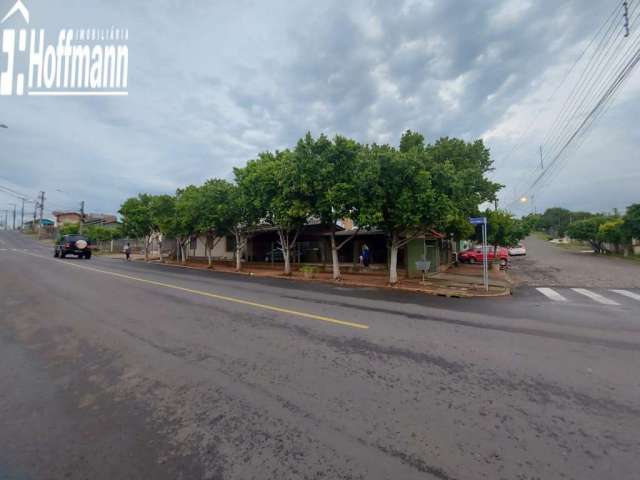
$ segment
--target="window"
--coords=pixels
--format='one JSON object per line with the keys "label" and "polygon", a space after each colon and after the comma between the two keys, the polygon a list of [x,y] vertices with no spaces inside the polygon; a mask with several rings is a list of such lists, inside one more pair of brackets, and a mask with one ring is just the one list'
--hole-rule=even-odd
{"label": "window", "polygon": [[235,236],[229,235],[225,237],[226,251],[229,252],[235,252],[236,245],[236,241]]}

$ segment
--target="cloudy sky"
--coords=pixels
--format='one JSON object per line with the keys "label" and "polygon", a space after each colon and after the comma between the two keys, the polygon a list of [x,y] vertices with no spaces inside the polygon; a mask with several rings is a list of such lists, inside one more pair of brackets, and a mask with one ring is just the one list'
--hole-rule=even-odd
{"label": "cloudy sky", "polygon": [[[60,28],[123,27],[129,30],[129,95],[125,97],[0,97],[0,121],[11,128],[0,130],[0,183],[33,197],[41,190],[47,191],[48,209],[74,207],[83,199],[91,212],[115,212],[123,199],[138,192],[173,192],[177,187],[215,177],[231,178],[231,170],[262,151],[290,146],[305,132],[347,135],[361,141],[397,144],[404,129],[420,130],[430,141],[444,135],[485,139],[496,162],[495,179],[506,185],[501,201],[508,206],[526,190],[538,163],[538,151],[575,79],[564,80],[570,67],[618,2],[614,0],[363,1],[245,0],[222,1],[158,0],[151,2],[115,0],[23,0],[31,13],[31,28],[45,28],[52,38]],[[640,201],[639,129],[631,127],[637,119],[640,96],[640,72],[634,73],[581,147],[548,186],[535,193],[535,209],[558,205],[576,209],[607,211]],[[16,0],[0,0],[0,16],[10,9]],[[0,211],[15,200],[0,193]],[[520,214],[533,206],[512,206]]]}

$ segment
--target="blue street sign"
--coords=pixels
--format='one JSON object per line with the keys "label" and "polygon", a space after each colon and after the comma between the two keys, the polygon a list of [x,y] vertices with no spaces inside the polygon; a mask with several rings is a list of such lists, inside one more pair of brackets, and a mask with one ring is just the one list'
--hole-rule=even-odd
{"label": "blue street sign", "polygon": [[469,220],[471,224],[476,225],[482,225],[487,223],[487,221],[486,217],[470,217]]}

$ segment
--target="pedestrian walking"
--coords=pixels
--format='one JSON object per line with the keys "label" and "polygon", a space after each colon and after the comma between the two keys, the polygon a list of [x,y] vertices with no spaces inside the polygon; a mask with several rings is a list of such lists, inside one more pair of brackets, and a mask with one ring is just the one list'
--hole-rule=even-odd
{"label": "pedestrian walking", "polygon": [[126,261],[130,261],[131,248],[129,242],[127,242],[124,247],[123,250],[125,254],[126,260]]}

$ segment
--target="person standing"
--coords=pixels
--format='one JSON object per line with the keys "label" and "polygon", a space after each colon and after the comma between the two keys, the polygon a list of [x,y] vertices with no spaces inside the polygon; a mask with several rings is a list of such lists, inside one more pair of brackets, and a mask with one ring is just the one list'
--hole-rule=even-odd
{"label": "person standing", "polygon": [[126,259],[126,261],[130,261],[131,248],[129,242],[127,242],[124,247],[124,251]]}
{"label": "person standing", "polygon": [[370,262],[370,252],[369,248],[366,243],[363,245],[362,252],[362,259],[364,267],[366,268],[369,266]]}

